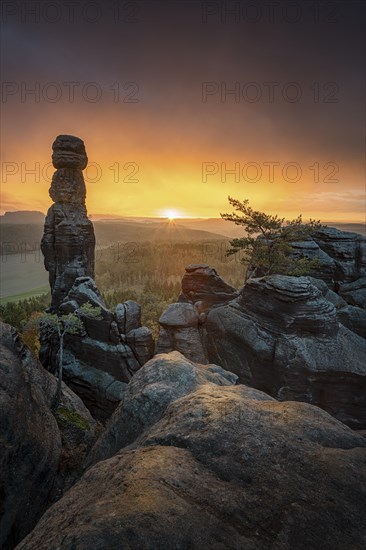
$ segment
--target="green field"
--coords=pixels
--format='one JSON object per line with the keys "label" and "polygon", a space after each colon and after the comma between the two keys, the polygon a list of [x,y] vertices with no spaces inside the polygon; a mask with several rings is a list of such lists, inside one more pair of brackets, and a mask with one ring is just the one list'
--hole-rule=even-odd
{"label": "green field", "polygon": [[48,285],[46,285],[39,288],[34,289],[29,291],[0,298],[0,305],[2,305],[11,302],[16,302],[18,301],[27,299],[31,297],[37,296],[48,293],[50,289]]}
{"label": "green field", "polygon": [[38,295],[49,291],[48,278],[48,274],[44,267],[43,257],[39,256],[16,254],[10,255],[2,256],[0,263],[0,303],[4,304],[9,301],[15,301]]}

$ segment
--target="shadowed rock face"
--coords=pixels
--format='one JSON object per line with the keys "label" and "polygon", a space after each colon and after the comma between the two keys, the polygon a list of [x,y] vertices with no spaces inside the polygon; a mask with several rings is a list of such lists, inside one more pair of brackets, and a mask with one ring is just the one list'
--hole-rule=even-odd
{"label": "shadowed rock face", "polygon": [[339,323],[336,309],[311,282],[310,278],[302,277],[271,276],[249,280],[243,289],[240,298],[228,305],[213,309],[208,314],[206,323],[202,327],[202,337],[208,360],[233,371],[239,376],[240,381],[267,392],[279,399],[306,401],[320,406],[347,424],[360,429],[366,427],[366,369],[364,358],[366,351],[366,341]]}
{"label": "shadowed rock face", "polygon": [[366,275],[366,237],[356,233],[343,231],[330,227],[325,227],[314,234],[313,239],[324,253],[334,262],[333,277],[332,275],[333,282],[350,282]]}
{"label": "shadowed rock face", "polygon": [[[63,365],[64,379],[73,391],[81,397],[95,418],[104,421],[110,416],[122,398],[126,384],[140,367],[153,356],[154,343],[150,329],[141,326],[141,307],[135,302],[129,301],[116,307],[116,313],[108,310],[93,280],[88,277],[79,277],[75,281],[66,298],[60,305],[59,313],[63,314],[76,313],[82,321],[85,329],[81,334],[65,335],[64,367]],[[57,370],[59,346],[58,338],[47,333],[44,328],[40,357],[43,363],[53,372]],[[95,319],[79,311],[80,307],[87,303],[100,309],[100,316]],[[121,311],[124,312],[123,323]]]}
{"label": "shadowed rock face", "polygon": [[235,384],[235,376],[214,365],[196,365],[175,352],[156,356],[137,373],[129,384],[125,396],[91,454],[90,463],[94,463],[77,484],[45,513],[32,533],[18,545],[18,550],[81,549],[96,548],[114,550],[133,548],[170,550],[174,548],[201,550],[205,548],[262,550],[271,548],[278,550],[321,548],[325,550],[343,550],[347,548],[364,548],[366,541],[365,505],[366,501],[366,440],[320,409],[304,403],[279,402],[258,390]]}
{"label": "shadowed rock face", "polygon": [[1,412],[0,431],[0,547],[6,549],[13,548],[33,527],[46,508],[68,488],[81,473],[81,464],[85,455],[94,441],[96,424],[81,400],[64,384],[62,390],[60,416],[56,418],[51,411],[57,384],[56,379],[42,367],[36,358],[23,343],[15,330],[9,325],[0,322],[1,341],[0,346],[1,355],[0,366],[0,408]]}
{"label": "shadowed rock face", "polygon": [[94,257],[95,239],[93,225],[88,218],[85,204],[86,190],[82,170],[87,166],[87,158],[83,141],[77,137],[61,135],[57,137],[53,145],[52,163],[57,169],[53,176],[49,193],[54,203],[47,212],[41,246],[45,261],[45,267],[48,272],[52,295],[51,309],[56,312],[77,277],[84,276],[94,277]]}

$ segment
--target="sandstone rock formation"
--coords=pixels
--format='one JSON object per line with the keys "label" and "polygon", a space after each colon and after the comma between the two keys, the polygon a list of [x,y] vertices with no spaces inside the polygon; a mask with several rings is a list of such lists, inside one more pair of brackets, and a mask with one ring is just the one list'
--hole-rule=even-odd
{"label": "sandstone rock formation", "polygon": [[357,233],[342,231],[332,227],[325,227],[316,232],[313,237],[313,241],[318,244],[319,248],[334,262],[334,270],[332,276],[333,282],[351,282],[366,276],[366,237]]}
{"label": "sandstone rock formation", "polygon": [[205,264],[192,264],[186,267],[186,272],[182,280],[182,290],[177,303],[171,304],[159,319],[161,327],[155,353],[163,353],[176,350],[184,354],[187,358],[200,363],[208,363],[200,338],[199,327],[206,319],[208,309],[225,304],[238,297],[238,292],[222,280],[214,269]]}
{"label": "sandstone rock formation", "polygon": [[339,289],[339,293],[341,297],[343,297],[345,301],[349,303],[350,305],[366,309],[366,277],[362,277],[354,281],[346,283],[341,284]]}
{"label": "sandstone rock formation", "polygon": [[194,364],[177,351],[169,354],[160,354],[151,359],[133,378],[126,388],[123,401],[110,419],[106,428],[90,454],[88,461],[89,464],[111,457],[120,449],[136,440],[147,428],[156,422],[162,417],[170,403],[206,384],[223,386],[236,384],[237,376],[216,365],[204,365]]}
{"label": "sandstone rock formation", "polygon": [[[60,307],[61,311],[77,312],[81,305],[88,303],[101,309],[101,319],[93,319],[81,314],[85,329],[85,335],[68,336],[66,341],[67,349],[65,360],[65,380],[75,392],[82,395],[84,401],[97,419],[106,420],[114,410],[123,396],[126,383],[130,380],[133,374],[153,355],[154,344],[150,329],[141,326],[141,308],[136,302],[128,301],[124,304],[118,304],[115,313],[108,310],[92,279],[88,278],[78,278],[70,291],[66,301],[62,303]],[[125,322],[121,323],[120,310],[125,311]]]}
{"label": "sandstone rock formation", "polygon": [[159,549],[184,548],[188,549],[219,548],[262,550],[269,548],[277,550],[320,548],[327,550],[362,549],[366,543],[366,440],[320,409],[304,403],[289,402],[281,403],[258,390],[234,385],[235,377],[214,365],[197,366],[176,353],[156,356],[135,374],[122,401],[109,422],[106,433],[97,444],[93,456],[95,465],[88,470],[79,482],[45,513],[34,530],[18,545],[18,550],[105,548],[112,550],[123,548]]}
{"label": "sandstone rock formation", "polygon": [[217,283],[218,275],[202,277],[202,272],[209,273],[209,266],[189,266],[182,282],[182,293],[177,303],[168,307],[159,320],[161,328],[156,352],[179,351],[192,360],[215,363],[237,374],[240,381],[267,392],[277,398],[306,401],[320,406],[341,420],[356,428],[366,428],[366,369],[364,365],[366,329],[366,315],[364,298],[366,289],[364,273],[365,267],[364,236],[326,228],[316,234],[313,240],[295,244],[304,253],[305,247],[320,251],[327,269],[321,274],[324,278],[275,276],[249,279],[239,295],[234,291],[225,302],[224,282]]}
{"label": "sandstone rock formation", "polygon": [[[115,313],[108,310],[94,282],[94,254],[95,240],[93,226],[87,215],[85,204],[86,190],[82,172],[88,161],[83,141],[75,136],[60,135],[54,141],[52,160],[56,169],[50,190],[50,195],[54,202],[47,214],[41,247],[45,258],[45,266],[49,273],[52,296],[51,311],[60,315],[76,313],[83,322],[85,329],[83,334],[69,335],[65,338],[64,369],[64,379],[83,400],[96,418],[103,421],[108,418],[122,398],[125,385],[134,373],[153,355],[154,343],[150,330],[141,326],[141,307],[132,301],[117,305]],[[52,372],[57,370],[59,346],[58,338],[42,327],[40,357],[44,366]],[[100,318],[93,318],[80,312],[80,307],[87,303],[101,310]]]}
{"label": "sandstone rock formation", "polygon": [[366,349],[366,340],[340,324],[335,306],[323,297],[308,277],[272,276],[248,280],[239,299],[226,306],[211,310],[202,329],[202,340],[208,359],[236,373],[242,382],[263,390],[280,399],[306,401],[320,406],[347,424],[360,429],[366,427],[366,366],[364,360]]}
{"label": "sandstone rock formation", "polygon": [[199,312],[203,312],[212,307],[218,305],[222,305],[232,300],[238,296],[238,292],[219,277],[216,270],[205,264],[192,264],[186,267],[184,276],[182,280],[182,292],[179,298],[179,302],[189,302],[195,304]]}
{"label": "sandstone rock formation", "polygon": [[[141,326],[141,309],[139,305],[131,301],[118,305],[116,309],[118,312],[122,309],[127,312],[127,322],[120,324],[120,313],[112,313],[106,306],[93,280],[87,277],[81,277],[76,279],[65,300],[60,304],[59,312],[63,314],[74,313],[83,321],[85,330],[82,334],[69,335],[65,337],[64,366],[64,380],[76,394],[81,397],[96,419],[104,421],[110,416],[122,398],[126,384],[137,370],[154,354],[154,343],[150,329]],[[41,349],[41,361],[50,367],[52,371],[56,371],[59,348],[58,339],[44,332],[43,338],[44,344]],[[100,318],[93,318],[80,311],[80,307],[87,303],[99,308],[101,312]],[[119,331],[128,329],[127,335]]]}
{"label": "sandstone rock formation", "polygon": [[[339,230],[333,227],[324,227],[315,232],[312,236],[303,241],[291,243],[293,251],[292,253],[295,258],[307,257],[311,259],[317,258],[320,262],[319,267],[315,269],[314,276],[319,279],[325,281],[329,288],[338,292],[339,285],[345,283],[357,284],[355,281],[366,277],[366,237],[356,233]],[[257,277],[264,275],[253,269],[253,275]],[[365,302],[365,290],[363,293],[363,299]]]}
{"label": "sandstone rock formation", "polygon": [[0,385],[0,408],[1,412],[0,433],[0,492],[1,496],[0,519],[0,548],[11,548],[31,530],[48,505],[62,494],[64,490],[70,486],[80,474],[81,463],[94,441],[96,432],[96,424],[81,400],[63,384],[61,407],[55,417],[51,411],[57,383],[54,377],[43,368],[32,353],[22,342],[14,329],[8,325],[0,323],[1,338]]}
{"label": "sandstone rock formation", "polygon": [[198,327],[200,319],[197,308],[192,303],[172,303],[162,315],[159,320],[161,327],[159,334],[159,338],[156,349],[157,353],[165,353],[174,350],[180,351],[190,360],[202,363],[207,363],[207,361],[200,337]]}
{"label": "sandstone rock formation", "polygon": [[60,304],[71,288],[76,278],[82,276],[94,277],[94,255],[95,239],[93,225],[88,218],[85,204],[86,190],[82,170],[87,166],[87,158],[83,141],[77,137],[61,135],[57,137],[53,145],[52,161],[56,171],[53,176],[49,193],[54,203],[49,209],[47,214],[41,246],[45,261],[45,267],[49,274],[49,278],[52,294],[52,310],[56,312]]}

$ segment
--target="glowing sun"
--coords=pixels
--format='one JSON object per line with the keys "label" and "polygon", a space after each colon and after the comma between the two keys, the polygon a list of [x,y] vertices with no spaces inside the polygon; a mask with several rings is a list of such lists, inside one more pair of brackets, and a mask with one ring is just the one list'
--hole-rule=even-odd
{"label": "glowing sun", "polygon": [[175,210],[172,209],[168,209],[164,211],[164,216],[168,218],[171,222],[172,221],[176,218],[179,217],[179,213]]}

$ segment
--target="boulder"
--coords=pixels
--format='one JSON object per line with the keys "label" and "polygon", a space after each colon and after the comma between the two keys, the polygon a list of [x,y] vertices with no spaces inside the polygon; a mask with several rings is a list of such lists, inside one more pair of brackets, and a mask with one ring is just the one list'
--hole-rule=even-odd
{"label": "boulder", "polygon": [[172,352],[168,354],[157,354],[141,368],[126,387],[123,399],[110,419],[105,430],[96,444],[89,457],[88,462],[90,464],[112,456],[121,448],[133,442],[149,426],[159,420],[171,402],[195,390],[198,386],[206,384],[223,385],[234,385],[237,379],[236,375],[227,371],[216,365],[201,365],[193,363],[178,352]]}
{"label": "boulder", "polygon": [[186,272],[182,280],[182,293],[178,301],[181,302],[189,302],[193,303],[200,302],[200,313],[215,306],[224,304],[229,302],[238,296],[236,289],[227,284],[217,273],[215,269],[205,264],[192,264],[185,268]]}
{"label": "boulder", "polygon": [[180,352],[192,361],[203,363],[208,362],[201,340],[199,325],[206,321],[206,312],[210,309],[227,303],[238,297],[238,292],[222,280],[214,269],[205,264],[192,264],[184,268],[186,272],[182,280],[182,290],[177,303],[173,303],[167,308],[159,319],[159,323],[161,327],[155,353],[165,353],[175,350]]}
{"label": "boulder", "polygon": [[339,289],[339,293],[342,298],[349,304],[355,306],[366,309],[366,277],[363,277],[348,283],[344,283],[340,285]]}
{"label": "boulder", "polygon": [[126,334],[132,330],[137,329],[141,327],[141,307],[136,301],[128,300],[122,304],[118,304],[115,309],[115,319],[117,323],[118,329],[121,334]]}
{"label": "boulder", "polygon": [[318,408],[304,403],[289,402],[281,403],[260,391],[240,385],[233,385],[233,376],[216,366],[195,365],[176,353],[155,357],[139,371],[126,389],[125,397],[111,418],[94,454],[94,464],[84,475],[81,480],[44,514],[37,526],[18,546],[18,550],[33,550],[97,548],[185,549],[220,548],[259,550],[270,548],[278,550],[321,548],[325,550],[342,550],[346,548],[364,548],[366,541],[365,505],[366,501],[366,440]]}
{"label": "boulder", "polygon": [[126,343],[131,349],[140,366],[144,364],[154,355],[154,351],[155,345],[150,329],[146,327],[140,327],[130,331],[125,335],[125,339]]}
{"label": "boulder", "polygon": [[337,311],[337,315],[339,322],[352,331],[362,337],[366,339],[366,312],[363,308],[356,307],[349,305],[345,306]]}
{"label": "boulder", "polygon": [[160,325],[164,327],[180,327],[178,328],[198,327],[198,313],[196,308],[192,304],[188,303],[174,303],[168,306],[168,307],[161,316],[159,320]]}
{"label": "boulder", "polygon": [[166,353],[173,350],[179,351],[189,359],[196,362],[203,363],[208,363],[202,346],[198,329],[199,319],[199,314],[196,307],[190,303],[181,302],[170,304],[159,320],[161,327],[156,347],[156,353]]}
{"label": "boulder", "polygon": [[83,401],[94,418],[104,422],[110,417],[122,399],[125,391],[126,383],[119,380],[109,373],[102,369],[96,368],[77,359],[71,351],[66,350],[64,357],[64,378],[70,388],[78,395],[82,396]]}
{"label": "boulder", "polygon": [[176,350],[192,361],[203,363],[208,363],[202,343],[198,328],[192,327],[183,328],[185,327],[163,326],[160,329],[158,339],[155,350],[157,354],[171,352],[169,351]]}
{"label": "boulder", "polygon": [[86,153],[84,142],[80,138],[70,135],[58,135],[52,146],[53,151],[52,158],[53,165],[56,169],[69,168],[81,170],[87,167],[88,159]]}
{"label": "boulder", "polygon": [[334,262],[335,267],[332,279],[336,282],[350,282],[366,275],[366,240],[365,236],[351,232],[342,231],[333,227],[324,227],[314,233],[313,238],[321,250],[327,254]]}

